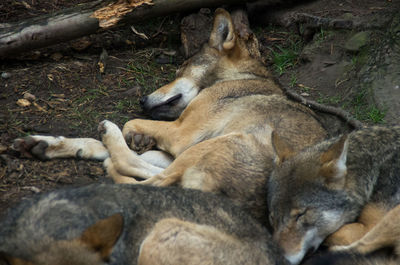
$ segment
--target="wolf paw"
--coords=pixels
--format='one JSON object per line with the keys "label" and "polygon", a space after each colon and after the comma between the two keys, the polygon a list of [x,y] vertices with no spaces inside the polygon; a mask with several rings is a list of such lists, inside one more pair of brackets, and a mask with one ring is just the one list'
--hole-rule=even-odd
{"label": "wolf paw", "polygon": [[15,139],[13,143],[12,148],[13,149],[21,154],[22,157],[25,157],[30,158],[35,157],[41,160],[46,160],[50,159],[46,154],[46,149],[48,148],[49,144],[44,140],[31,136],[27,136],[27,137]]}
{"label": "wolf paw", "polygon": [[116,144],[122,141],[123,142],[124,140],[121,132],[118,126],[112,122],[107,120],[103,120],[105,121],[100,122],[98,126],[98,131],[103,142],[106,146],[109,144]]}
{"label": "wolf paw", "polygon": [[154,138],[150,136],[138,133],[133,132],[131,131],[125,135],[125,140],[130,148],[139,154],[141,154],[147,151],[152,149],[156,146],[156,142]]}

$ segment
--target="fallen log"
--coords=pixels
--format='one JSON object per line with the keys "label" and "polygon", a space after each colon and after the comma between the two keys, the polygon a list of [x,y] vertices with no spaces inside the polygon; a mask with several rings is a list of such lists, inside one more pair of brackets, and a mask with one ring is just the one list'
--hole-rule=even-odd
{"label": "fallen log", "polygon": [[202,7],[213,7],[228,4],[236,4],[252,1],[250,0],[117,0],[111,0],[105,1],[100,0],[92,2],[78,5],[72,8],[66,9],[56,13],[38,17],[15,23],[6,23],[0,24],[0,57],[5,57],[10,55],[43,47],[67,41],[91,34],[96,33],[99,29],[113,27],[127,23],[133,23],[160,16],[163,16],[178,12],[184,12],[198,9]]}

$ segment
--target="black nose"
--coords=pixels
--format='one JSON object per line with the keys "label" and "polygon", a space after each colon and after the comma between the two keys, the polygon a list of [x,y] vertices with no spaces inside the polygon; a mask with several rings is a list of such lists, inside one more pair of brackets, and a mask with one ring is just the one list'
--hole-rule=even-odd
{"label": "black nose", "polygon": [[147,96],[144,96],[140,98],[139,102],[142,107],[144,106],[148,98]]}

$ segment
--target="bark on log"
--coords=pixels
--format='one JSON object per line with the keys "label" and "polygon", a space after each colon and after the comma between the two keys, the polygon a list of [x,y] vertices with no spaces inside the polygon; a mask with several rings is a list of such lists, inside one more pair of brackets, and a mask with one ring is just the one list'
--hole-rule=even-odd
{"label": "bark on log", "polygon": [[[178,12],[183,12],[198,9],[202,7],[213,7],[228,4],[236,4],[252,1],[250,0],[145,0],[121,0],[105,1],[100,0],[92,2],[78,5],[76,7],[60,11],[56,13],[35,18],[20,22],[0,24],[0,58],[21,52],[35,49],[63,42],[91,34],[96,33],[101,27],[114,26],[126,23],[133,23],[159,16],[163,16]],[[100,20],[93,15],[102,15],[98,11],[106,11],[110,7],[115,12],[115,16],[106,18],[106,20]],[[126,6],[135,6],[131,9],[120,8],[121,5]],[[110,5],[105,7],[105,3]]]}

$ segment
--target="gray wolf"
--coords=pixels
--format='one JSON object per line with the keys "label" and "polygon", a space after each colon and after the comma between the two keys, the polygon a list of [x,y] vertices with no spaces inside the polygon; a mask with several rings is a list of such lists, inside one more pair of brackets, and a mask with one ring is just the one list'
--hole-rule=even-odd
{"label": "gray wolf", "polygon": [[162,188],[140,185],[102,184],[95,184],[79,188],[60,190],[36,196],[11,209],[0,223],[0,263],[15,265],[55,265],[146,264],[271,264],[286,264],[278,246],[274,243],[267,229],[254,220],[251,216],[225,198],[200,191],[170,187]]}
{"label": "gray wolf", "polygon": [[[325,239],[325,244],[329,246],[346,245],[356,242],[348,248],[366,252],[384,247],[389,244],[398,244],[398,225],[399,209],[395,208],[400,202],[400,127],[372,127],[362,129],[349,134],[327,140],[300,152],[291,152],[289,147],[281,143],[283,139],[275,138],[273,145],[277,153],[278,164],[271,175],[268,185],[268,201],[271,223],[274,230],[274,237],[285,252],[285,257],[293,264],[298,264],[307,252],[317,248]],[[385,230],[386,227],[395,230]]]}
{"label": "gray wolf", "polygon": [[[247,209],[261,222],[267,223],[268,217],[265,200],[267,178],[273,167],[274,154],[271,144],[271,134],[274,130],[297,151],[322,140],[328,135],[314,112],[305,106],[288,100],[279,86],[261,62],[251,56],[243,40],[237,37],[230,14],[222,9],[217,9],[211,34],[209,39],[200,52],[184,63],[178,72],[175,80],[140,100],[142,106],[153,118],[173,120],[167,121],[135,119],[126,123],[121,133],[117,126],[108,121],[102,122],[99,126],[103,142],[85,138],[70,139],[62,137],[40,136],[32,136],[16,140],[13,147],[21,152],[45,159],[60,157],[74,157],[103,160],[108,173],[117,183],[139,183],[135,178],[144,179],[140,183],[160,186],[177,185],[226,195]],[[153,146],[162,151],[154,151],[142,152]]]}

